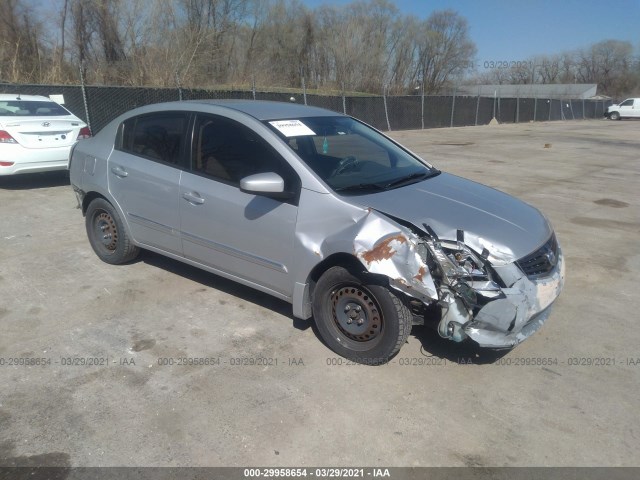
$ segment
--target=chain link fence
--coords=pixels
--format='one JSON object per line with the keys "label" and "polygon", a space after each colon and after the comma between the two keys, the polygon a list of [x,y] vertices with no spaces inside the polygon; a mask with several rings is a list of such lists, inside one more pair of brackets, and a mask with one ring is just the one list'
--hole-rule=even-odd
{"label": "chain link fence", "polygon": [[494,117],[500,123],[519,123],[541,121],[591,119],[602,118],[612,100],[600,100],[484,97],[478,96],[429,96],[421,95],[391,96],[385,95],[375,96],[322,95],[303,93],[269,92],[253,90],[215,90],[184,88],[158,88],[111,86],[30,85],[0,84],[0,89],[3,93],[47,96],[55,94],[63,94],[67,109],[89,124],[93,132],[97,132],[111,120],[133,108],[154,103],[182,100],[213,99],[248,99],[295,102],[324,108],[356,117],[383,131],[480,125],[487,125]]}

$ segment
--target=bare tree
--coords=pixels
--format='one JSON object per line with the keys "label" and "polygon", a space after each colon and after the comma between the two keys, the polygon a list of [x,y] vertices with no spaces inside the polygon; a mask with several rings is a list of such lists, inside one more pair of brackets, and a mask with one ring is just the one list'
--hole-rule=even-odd
{"label": "bare tree", "polygon": [[632,45],[628,42],[613,40],[604,40],[578,52],[574,74],[575,78],[585,83],[597,83],[605,93],[614,96],[628,90],[631,86],[629,82],[633,50]]}
{"label": "bare tree", "polygon": [[3,13],[0,19],[0,78],[11,82],[28,81],[39,81],[42,70],[42,32],[39,24],[33,20],[35,17],[27,3],[20,0],[6,0],[3,4]]}
{"label": "bare tree", "polygon": [[432,13],[422,26],[422,41],[420,45],[419,62],[418,67],[424,87],[426,93],[439,93],[444,86],[455,78],[459,78],[476,54],[476,47],[469,37],[467,21],[453,10],[447,10]]}
{"label": "bare tree", "polygon": [[[256,82],[263,86],[300,88],[302,77],[311,88],[355,90],[380,94],[383,88],[392,93],[414,92],[423,89],[426,94],[442,93],[469,76],[469,66],[474,63],[476,48],[470,37],[467,21],[453,10],[435,11],[425,21],[403,15],[390,0],[356,0],[341,6],[322,6],[311,9],[297,0],[63,0],[53,3],[55,22],[39,23],[30,8],[34,0],[5,0],[0,26],[0,79],[16,82],[76,82],[79,66],[88,82],[133,85],[175,86],[177,81],[183,85],[208,87]],[[476,74],[471,81],[486,83],[598,83],[603,93],[615,96],[640,89],[640,68],[637,55],[629,42],[607,40],[579,50],[537,57],[510,68],[498,68]]]}
{"label": "bare tree", "polygon": [[86,79],[87,69],[87,63],[90,59],[91,51],[92,47],[91,40],[93,32],[92,23],[90,20],[92,9],[91,5],[81,0],[71,0],[71,14],[73,22],[74,45],[77,58],[77,62],[82,74]]}

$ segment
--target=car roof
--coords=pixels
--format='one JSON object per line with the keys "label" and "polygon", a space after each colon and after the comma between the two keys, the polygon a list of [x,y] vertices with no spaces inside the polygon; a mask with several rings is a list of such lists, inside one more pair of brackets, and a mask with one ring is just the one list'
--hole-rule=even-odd
{"label": "car roof", "polygon": [[45,101],[54,102],[49,98],[44,96],[36,95],[23,95],[16,93],[12,94],[0,94],[0,101],[13,101],[17,100],[28,101]]}
{"label": "car roof", "polygon": [[259,120],[293,119],[296,118],[326,116],[341,116],[344,114],[321,108],[303,105],[295,103],[257,100],[191,100],[184,103],[192,104],[197,103],[207,105],[213,105],[232,109],[252,116]]}

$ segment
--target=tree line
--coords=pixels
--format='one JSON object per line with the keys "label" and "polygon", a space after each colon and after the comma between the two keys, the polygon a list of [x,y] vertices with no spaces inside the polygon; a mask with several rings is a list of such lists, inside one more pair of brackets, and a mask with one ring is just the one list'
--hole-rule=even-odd
{"label": "tree line", "polygon": [[640,95],[640,61],[634,53],[632,44],[626,41],[612,40],[605,40],[584,48],[552,55],[536,56],[522,62],[515,62],[507,68],[495,68],[474,77],[475,83],[504,84],[528,84],[579,83],[598,84],[598,93],[618,98],[630,95]]}
{"label": "tree line", "polygon": [[355,1],[343,6],[320,6],[312,9],[296,0],[55,0],[56,10],[46,15],[29,0],[3,0],[4,11],[0,24],[0,81],[16,83],[47,83],[78,84],[81,76],[89,84],[189,87],[250,86],[287,87],[345,91],[438,94],[463,81],[495,83],[574,83],[598,83],[608,94],[635,89],[639,83],[638,66],[629,43],[614,41],[602,42],[582,51],[534,59],[526,66],[492,70],[482,73],[468,67],[475,64],[477,49],[470,36],[467,20],[453,10],[434,11],[425,20],[403,14],[388,0]]}

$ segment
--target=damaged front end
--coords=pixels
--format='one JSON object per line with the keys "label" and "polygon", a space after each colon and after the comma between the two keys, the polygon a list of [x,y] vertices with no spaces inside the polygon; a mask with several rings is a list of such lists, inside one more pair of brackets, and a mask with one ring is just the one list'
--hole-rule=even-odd
{"label": "damaged front end", "polygon": [[441,315],[437,328],[440,336],[459,342],[468,338],[483,347],[498,348],[511,348],[527,338],[540,328],[550,313],[550,306],[560,293],[564,280],[564,261],[562,253],[553,233],[544,245],[522,259],[510,258],[506,247],[490,245],[485,241],[461,230],[457,230],[455,240],[439,238],[429,225],[423,224],[421,228],[403,223],[399,225],[372,210],[354,241],[354,252],[370,272],[388,277],[390,286],[430,306],[438,305]]}

